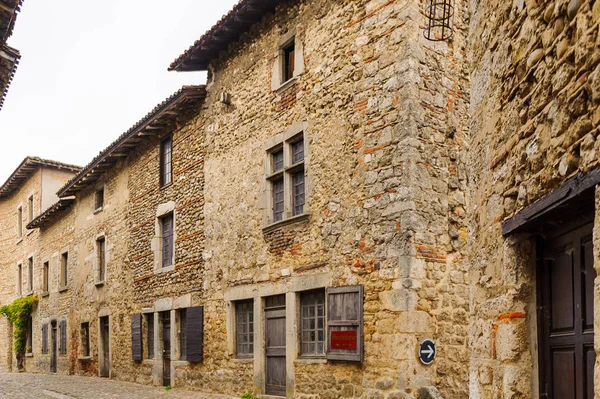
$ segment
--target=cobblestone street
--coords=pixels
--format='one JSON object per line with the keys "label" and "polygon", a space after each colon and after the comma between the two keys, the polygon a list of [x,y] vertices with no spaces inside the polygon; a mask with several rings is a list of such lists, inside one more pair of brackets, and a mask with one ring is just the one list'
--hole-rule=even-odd
{"label": "cobblestone street", "polygon": [[179,389],[175,388],[167,392],[163,387],[153,387],[107,379],[94,377],[67,376],[23,373],[0,373],[0,399],[75,399],[115,398],[124,399],[143,399],[154,398],[187,399],[191,398],[206,399],[231,399],[231,396],[210,394]]}

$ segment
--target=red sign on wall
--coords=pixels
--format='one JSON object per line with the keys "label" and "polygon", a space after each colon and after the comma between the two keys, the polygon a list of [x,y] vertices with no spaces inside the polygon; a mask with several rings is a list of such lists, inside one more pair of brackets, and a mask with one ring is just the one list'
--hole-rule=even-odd
{"label": "red sign on wall", "polygon": [[330,341],[332,350],[356,350],[358,342],[356,330],[351,330],[349,331],[331,331]]}

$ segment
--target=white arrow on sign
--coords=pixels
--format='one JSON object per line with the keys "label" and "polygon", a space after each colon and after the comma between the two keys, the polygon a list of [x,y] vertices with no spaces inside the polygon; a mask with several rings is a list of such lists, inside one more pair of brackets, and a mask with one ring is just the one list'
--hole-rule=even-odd
{"label": "white arrow on sign", "polygon": [[427,349],[423,349],[421,352],[422,354],[426,354],[429,357],[431,357],[435,352],[431,345],[429,345],[428,344]]}

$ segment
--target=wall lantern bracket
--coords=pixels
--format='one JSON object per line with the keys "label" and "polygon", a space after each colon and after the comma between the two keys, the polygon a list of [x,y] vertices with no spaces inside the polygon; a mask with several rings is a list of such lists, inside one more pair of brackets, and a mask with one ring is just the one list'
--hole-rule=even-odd
{"label": "wall lantern bracket", "polygon": [[425,10],[426,26],[423,33],[425,38],[431,41],[443,41],[448,40],[452,37],[453,33],[454,0],[426,0],[428,5]]}

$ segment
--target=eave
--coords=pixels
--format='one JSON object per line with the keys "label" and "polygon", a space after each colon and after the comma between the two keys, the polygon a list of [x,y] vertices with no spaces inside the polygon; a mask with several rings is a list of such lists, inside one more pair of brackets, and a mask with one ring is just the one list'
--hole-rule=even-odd
{"label": "eave", "polygon": [[229,45],[239,40],[243,33],[247,32],[251,26],[261,21],[265,14],[273,12],[280,1],[276,0],[241,0],[229,13],[225,15],[209,30],[203,35],[191,46],[175,60],[171,64],[168,70],[183,71],[198,71],[207,70],[211,61],[217,58],[222,51],[226,51]]}
{"label": "eave", "polygon": [[66,197],[61,199],[31,221],[26,227],[28,229],[42,228],[43,227],[57,219],[58,217],[74,203],[76,197]]}
{"label": "eave", "polygon": [[141,120],[120,136],[115,141],[102,151],[72,179],[59,190],[57,194],[60,198],[74,195],[99,179],[102,174],[113,167],[117,161],[126,157],[146,138],[164,134],[173,129],[177,116],[188,109],[198,105],[206,96],[205,86],[185,86],[157,106]]}

